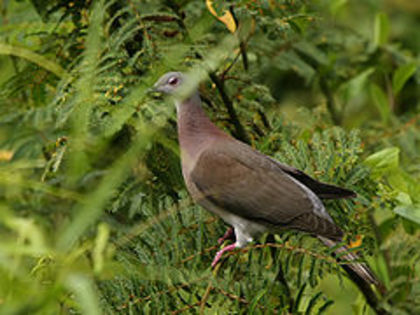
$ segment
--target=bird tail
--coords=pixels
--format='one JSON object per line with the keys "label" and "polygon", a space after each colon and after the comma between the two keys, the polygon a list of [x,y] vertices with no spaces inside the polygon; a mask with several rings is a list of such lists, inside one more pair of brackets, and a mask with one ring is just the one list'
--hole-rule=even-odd
{"label": "bird tail", "polygon": [[[359,259],[358,255],[353,252],[348,252],[349,248],[346,246],[341,246],[334,250],[334,254],[339,257],[337,259],[338,261],[342,260],[350,262],[342,265],[342,267],[347,273],[352,281],[360,288],[364,288],[365,293],[373,284],[383,296],[386,292],[386,288],[382,283],[365,263],[357,262],[351,263],[350,261],[354,261]],[[331,248],[336,246],[337,242],[321,236],[317,237],[327,246]]]}

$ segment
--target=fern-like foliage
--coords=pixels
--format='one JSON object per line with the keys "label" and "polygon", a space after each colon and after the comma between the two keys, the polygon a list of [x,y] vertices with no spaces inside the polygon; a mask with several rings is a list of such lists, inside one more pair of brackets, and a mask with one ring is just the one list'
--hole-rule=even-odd
{"label": "fern-like foliage", "polygon": [[[160,75],[170,70],[183,70],[196,77],[206,112],[219,126],[268,155],[300,169],[322,181],[347,187],[357,192],[357,199],[325,202],[330,214],[346,233],[346,239],[379,276],[389,290],[379,303],[390,313],[415,314],[420,312],[418,217],[419,140],[418,105],[412,101],[418,93],[419,74],[412,70],[413,57],[392,43],[375,42],[342,23],[335,23],[335,14],[346,16],[342,2],[316,1],[244,1],[220,3],[206,1],[36,1],[3,3],[0,31],[0,62],[5,69],[0,80],[0,273],[0,313],[127,313],[132,314],[229,313],[252,314],[295,313],[315,314],[348,312],[352,309],[362,313],[368,307],[357,288],[352,286],[329,250],[311,236],[289,230],[281,235],[266,235],[243,250],[228,255],[213,272],[209,265],[227,225],[191,202],[184,186],[180,166],[173,106],[167,101],[150,97],[146,92]],[[383,15],[378,15],[377,32],[387,32]],[[393,110],[389,114],[383,106],[385,92]],[[233,35],[226,26],[231,22],[238,28]],[[350,13],[359,12],[352,3],[347,5]],[[401,89],[395,93],[390,82]],[[377,119],[378,112],[389,116]],[[403,44],[413,50],[408,40]]]}

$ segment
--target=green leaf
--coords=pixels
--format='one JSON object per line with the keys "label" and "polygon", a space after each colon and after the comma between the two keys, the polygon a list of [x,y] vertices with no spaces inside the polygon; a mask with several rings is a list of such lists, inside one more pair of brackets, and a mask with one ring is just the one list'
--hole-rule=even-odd
{"label": "green leaf", "polygon": [[373,67],[369,67],[371,68],[366,69],[346,82],[340,87],[340,91],[342,92],[343,96],[346,100],[350,100],[353,98],[357,97],[363,90],[366,86],[369,78],[370,76],[375,70]]}
{"label": "green leaf", "polygon": [[355,315],[362,315],[366,313],[366,301],[363,295],[364,294],[359,293],[357,296],[357,297],[351,305],[352,309],[352,314]]}
{"label": "green leaf", "polygon": [[50,11],[54,4],[53,3],[55,2],[48,0],[32,0],[31,2],[40,16],[41,16],[44,21],[46,21],[48,16],[49,11]]}
{"label": "green leaf", "polygon": [[379,112],[381,116],[382,122],[387,123],[390,117],[391,113],[390,108],[387,97],[383,91],[379,86],[374,83],[370,83],[370,91],[371,97]]}
{"label": "green leaf", "polygon": [[378,252],[375,259],[374,258],[371,265],[375,264],[378,275],[383,282],[386,287],[390,287],[390,281],[391,281],[387,263],[386,259],[382,252]]}
{"label": "green leaf", "polygon": [[400,192],[396,197],[395,199],[400,203],[404,205],[411,205],[412,203],[412,201],[411,196],[404,192]]}
{"label": "green leaf", "polygon": [[267,293],[267,289],[262,289],[261,291],[256,294],[254,298],[251,302],[249,308],[249,313],[252,314],[253,314],[256,307],[260,299]]}
{"label": "green leaf", "polygon": [[305,41],[297,42],[294,46],[295,49],[306,56],[309,57],[318,63],[318,64],[325,65],[328,63],[328,59],[324,52],[317,47],[313,44],[309,42]]}
{"label": "green leaf", "polygon": [[420,204],[414,204],[410,205],[401,205],[394,208],[394,212],[403,217],[418,224],[420,224]]}
{"label": "green leaf", "polygon": [[123,182],[132,164],[147,145],[150,135],[148,135],[146,131],[142,131],[142,138],[138,138],[129,151],[125,153],[125,155],[115,162],[98,186],[86,199],[84,203],[76,205],[74,210],[75,216],[73,220],[68,224],[60,234],[57,242],[59,248],[66,250],[70,249],[74,245],[77,240],[85,231],[102,214],[103,208],[115,189]]}
{"label": "green leaf", "polygon": [[109,237],[110,231],[109,232],[109,227],[106,223],[101,223],[100,225],[99,223],[97,235],[95,241],[95,245],[93,251],[94,272],[98,274],[103,270],[104,260],[104,254]]}
{"label": "green leaf", "polygon": [[327,300],[322,307],[319,308],[318,313],[319,315],[325,313],[328,308],[334,304],[334,301],[332,300]]}
{"label": "green leaf", "polygon": [[329,8],[332,15],[334,15],[338,13],[339,11],[343,9],[348,2],[348,0],[330,0],[329,3]]}
{"label": "green leaf", "polygon": [[315,305],[322,296],[322,292],[318,292],[318,293],[314,295],[311,299],[308,304],[308,306],[305,312],[305,315],[309,315],[314,313],[312,311]]}
{"label": "green leaf", "polygon": [[83,314],[96,315],[102,314],[101,313],[98,300],[93,281],[89,278],[84,275],[80,274],[69,274],[66,279],[66,285],[74,294]]}
{"label": "green leaf", "polygon": [[369,156],[365,159],[364,164],[370,167],[372,172],[372,176],[375,178],[379,177],[388,172],[396,169],[399,165],[399,155],[400,149],[397,147],[389,147],[391,148],[386,148]]}
{"label": "green leaf", "polygon": [[380,224],[378,228],[382,237],[382,242],[386,240],[392,233],[395,229],[396,223],[397,218],[394,216],[394,217],[387,219]]}
{"label": "green leaf", "polygon": [[416,64],[412,63],[411,63],[400,66],[395,72],[392,79],[392,86],[393,92],[395,96],[399,93],[409,78],[415,73],[416,69]]}
{"label": "green leaf", "polygon": [[47,243],[43,231],[35,223],[33,219],[15,216],[9,209],[3,206],[0,206],[0,226],[13,230],[19,240],[20,240],[16,246],[10,247],[5,246],[0,250],[3,254],[10,251],[10,253],[18,254],[37,255],[42,255],[47,253],[48,251]]}
{"label": "green leaf", "polygon": [[297,313],[299,309],[300,303],[302,300],[303,294],[305,290],[306,286],[306,283],[304,283],[299,290],[295,300],[294,311]]}
{"label": "green leaf", "polygon": [[0,43],[0,54],[7,55],[12,55],[18,57],[23,58],[31,62],[36,64],[40,67],[45,69],[53,73],[60,78],[64,77],[66,73],[64,69],[58,64],[52,60],[30,50],[25,48],[13,45],[6,44],[4,43]]}
{"label": "green leaf", "polygon": [[378,46],[386,44],[388,39],[390,26],[389,23],[388,16],[384,13],[378,13],[375,18],[374,33],[374,37],[373,41],[375,46]]}
{"label": "green leaf", "polygon": [[405,232],[410,235],[414,235],[420,228],[420,224],[417,223],[411,220],[405,219],[407,218],[402,218],[402,225],[404,229]]}
{"label": "green leaf", "polygon": [[296,53],[292,51],[291,52],[287,51],[279,55],[279,57],[275,59],[275,66],[282,70],[291,70],[295,72],[303,78],[304,78],[307,83],[312,80],[316,73],[313,67],[307,63]]}

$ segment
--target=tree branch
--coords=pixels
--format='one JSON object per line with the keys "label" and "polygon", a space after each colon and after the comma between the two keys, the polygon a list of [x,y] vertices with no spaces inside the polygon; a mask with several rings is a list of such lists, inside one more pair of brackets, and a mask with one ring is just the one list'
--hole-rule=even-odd
{"label": "tree branch", "polygon": [[224,82],[220,80],[218,76],[214,73],[210,73],[209,75],[211,79],[218,89],[221,96],[222,100],[226,107],[229,115],[231,123],[234,125],[235,131],[235,136],[242,141],[250,144],[250,140],[244,128],[240,122],[232,102],[228,96],[225,90]]}
{"label": "tree branch", "polygon": [[[242,40],[240,40],[240,51],[242,58],[244,70],[247,71],[249,66],[248,65],[248,59],[246,51],[246,43]],[[229,10],[238,28],[239,28],[239,22],[235,14],[234,9],[234,5],[229,6]]]}

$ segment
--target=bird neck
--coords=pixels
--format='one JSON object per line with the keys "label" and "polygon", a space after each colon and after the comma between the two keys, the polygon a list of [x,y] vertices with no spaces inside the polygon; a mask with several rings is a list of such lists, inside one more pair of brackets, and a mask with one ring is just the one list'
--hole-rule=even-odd
{"label": "bird neck", "polygon": [[189,98],[181,102],[176,102],[178,126],[178,133],[181,151],[181,153],[187,153],[191,159],[192,158],[203,149],[210,138],[216,136],[226,136],[226,134],[215,125],[211,121],[201,106],[201,100],[197,91]]}

